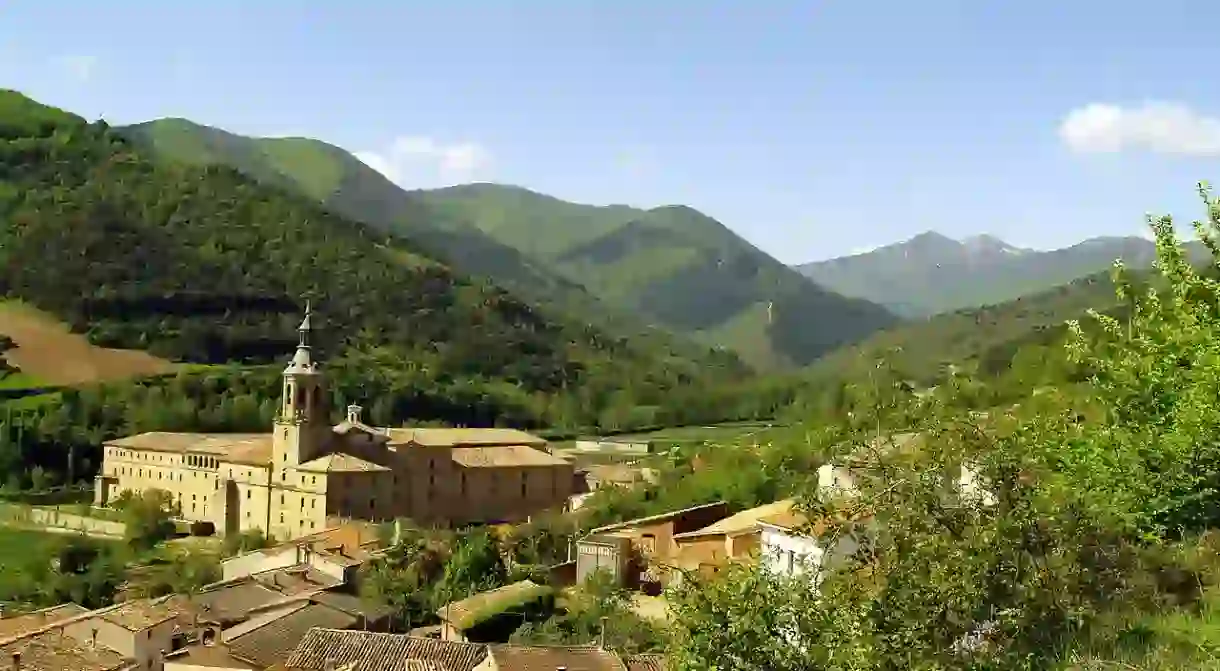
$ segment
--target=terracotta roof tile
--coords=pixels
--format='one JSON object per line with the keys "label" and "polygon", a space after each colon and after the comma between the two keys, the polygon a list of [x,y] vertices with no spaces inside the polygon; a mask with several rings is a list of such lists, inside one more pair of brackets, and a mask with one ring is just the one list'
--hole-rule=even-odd
{"label": "terracotta roof tile", "polygon": [[387,472],[392,469],[345,453],[335,452],[312,460],[298,466],[298,470],[309,472]]}
{"label": "terracotta roof tile", "polygon": [[465,447],[455,448],[450,454],[453,462],[465,468],[485,468],[527,466],[570,466],[568,461],[539,449],[525,445],[505,445],[503,446],[477,447]]}
{"label": "terracotta roof tile", "polygon": [[0,619],[0,639],[5,639],[26,634],[63,620],[87,613],[88,610],[74,603],[68,603],[23,614],[10,616]]}
{"label": "terracotta roof tile", "polygon": [[559,646],[551,647],[539,646],[489,645],[489,654],[494,661],[498,671],[554,671],[562,666],[568,671],[628,671],[623,662],[614,652],[593,646]]}
{"label": "terracotta roof tile", "polygon": [[268,434],[221,433],[217,434],[196,433],[148,432],[105,442],[106,445],[130,449],[166,452],[190,452],[210,454],[222,457],[247,447],[265,443],[269,449],[272,436]]}
{"label": "terracotta roof tile", "polygon": [[133,668],[135,664],[121,655],[101,646],[90,648],[78,641],[55,630],[51,630],[8,643],[2,647],[3,657],[6,662],[15,653],[20,653],[20,663],[22,671],[118,671]]}
{"label": "terracotta roof tile", "polygon": [[694,531],[673,535],[674,540],[712,535],[735,535],[756,529],[760,520],[785,513],[791,510],[794,504],[793,500],[787,499],[742,511],[714,523],[706,527]]}
{"label": "terracotta roof tile", "polygon": [[357,618],[341,611],[319,604],[309,604],[303,608],[295,610],[284,616],[273,620],[254,630],[231,639],[226,638],[225,642],[231,654],[239,658],[266,667],[286,659],[310,631],[316,627],[343,629],[357,624]]}
{"label": "terracotta roof tile", "polygon": [[340,668],[347,664],[353,664],[352,671],[403,671],[406,660],[432,661],[445,671],[471,671],[487,657],[487,649],[485,645],[414,637],[406,635],[316,628],[308,632],[288,658],[284,666],[291,671],[322,671],[328,660]]}
{"label": "terracotta roof tile", "polygon": [[665,656],[658,654],[639,654],[625,657],[624,661],[628,671],[666,671]]}
{"label": "terracotta roof tile", "polygon": [[99,616],[106,621],[132,631],[141,631],[176,617],[182,613],[183,605],[177,602],[166,599],[138,599],[124,602],[115,607],[100,612]]}
{"label": "terracotta roof tile", "polygon": [[506,428],[390,428],[388,432],[391,444],[414,443],[423,446],[436,447],[518,445],[544,446],[547,440],[519,430]]}

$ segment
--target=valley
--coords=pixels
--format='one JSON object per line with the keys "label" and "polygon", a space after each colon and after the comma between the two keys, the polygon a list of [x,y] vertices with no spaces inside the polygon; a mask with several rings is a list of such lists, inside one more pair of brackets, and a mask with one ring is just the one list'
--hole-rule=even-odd
{"label": "valley", "polygon": [[[1215,649],[1220,578],[1215,549],[1220,424],[1214,417],[1220,291],[1200,243],[1178,244],[1169,219],[1152,222],[1160,246],[1139,238],[1098,238],[1055,252],[1016,248],[988,235],[958,241],[930,232],[868,253],[790,268],[695,208],[580,204],[495,182],[405,190],[338,147],[307,138],[252,138],[174,118],[115,128],[0,90],[0,371],[0,546],[15,566],[0,577],[5,650],[87,656],[99,671],[181,665],[220,655],[233,668],[316,669],[305,662],[333,637],[361,663],[375,659],[373,637],[404,661],[448,659],[462,650],[493,668],[507,650],[551,655],[549,669],[595,654],[612,667],[699,670],[735,654],[734,669],[828,669],[829,651],[854,650],[852,671],[910,668],[1076,669],[1118,660],[1132,668],[1195,669]],[[122,642],[78,640],[75,625],[147,609],[178,628],[151,657]],[[263,595],[267,603],[214,610],[233,590]],[[944,654],[986,634],[994,646]],[[106,527],[101,541],[73,531]],[[1220,203],[1206,201],[1214,226]]]}

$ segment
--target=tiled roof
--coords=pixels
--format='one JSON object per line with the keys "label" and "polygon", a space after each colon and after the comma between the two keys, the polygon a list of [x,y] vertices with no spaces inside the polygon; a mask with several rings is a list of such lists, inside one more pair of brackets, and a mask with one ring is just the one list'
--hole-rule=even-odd
{"label": "tiled roof", "polygon": [[246,666],[231,656],[226,646],[222,645],[192,645],[168,654],[165,658],[167,662],[196,667],[228,669],[242,668]]}
{"label": "tiled roof", "polygon": [[734,535],[750,531],[756,528],[760,520],[785,513],[791,510],[794,502],[791,498],[742,511],[714,523],[704,528],[689,532],[673,535],[674,540],[713,535]]}
{"label": "tiled roof", "polygon": [[561,647],[502,645],[489,645],[489,654],[492,658],[498,671],[554,671],[561,667],[569,671],[627,671],[627,667],[615,653],[595,646]]}
{"label": "tiled roof", "polygon": [[463,447],[455,449],[450,453],[453,462],[467,468],[484,468],[526,466],[568,466],[569,462],[559,457],[527,445],[505,445],[503,446],[477,447]]}
{"label": "tiled roof", "polygon": [[20,667],[22,671],[117,671],[131,668],[135,665],[121,655],[101,646],[91,648],[73,638],[55,630],[51,630],[8,643],[1,648],[5,662],[15,653],[20,653]]}
{"label": "tiled roof", "polygon": [[665,656],[658,654],[639,654],[627,656],[624,659],[625,664],[628,671],[666,671]]}
{"label": "tiled roof", "polygon": [[266,667],[286,659],[313,627],[320,627],[342,629],[355,625],[358,618],[321,604],[310,604],[305,607],[294,611],[240,636],[224,640],[231,654],[239,658]]}
{"label": "tiled roof", "polygon": [[724,501],[698,505],[682,509],[607,525],[590,530],[589,534],[597,534],[631,528],[639,525],[661,523],[695,511],[726,506]]}
{"label": "tiled roof", "polygon": [[336,452],[312,460],[298,466],[297,469],[308,472],[387,472],[391,470],[384,466],[370,462],[355,456],[340,452]]}
{"label": "tiled roof", "polygon": [[251,434],[229,433],[212,434],[200,433],[148,432],[105,442],[109,446],[139,450],[170,452],[190,452],[211,454],[223,457],[243,448],[264,443],[269,447],[272,438],[270,434]]}
{"label": "tiled roof", "polygon": [[266,435],[262,441],[250,441],[244,444],[233,447],[221,461],[225,462],[261,466],[271,465],[272,459],[272,439],[270,435]]}
{"label": "tiled roof", "polygon": [[524,580],[492,590],[479,593],[465,599],[447,604],[437,609],[436,613],[439,618],[460,630],[465,630],[478,624],[489,617],[543,598],[554,593],[550,586],[540,585],[529,580]]}
{"label": "tiled roof", "polygon": [[100,612],[100,617],[106,621],[132,631],[138,632],[177,617],[183,610],[181,602],[164,599],[137,599],[125,602],[113,608]]}
{"label": "tiled roof", "polygon": [[329,590],[314,594],[310,599],[315,602],[323,604],[354,616],[362,616],[368,621],[377,621],[390,616],[394,612],[393,608],[368,601],[356,595],[341,591]]}
{"label": "tiled roof", "polygon": [[200,609],[201,617],[215,620],[221,623],[242,619],[254,610],[268,606],[284,599],[284,595],[249,579],[237,583],[220,586],[197,594],[191,599]]}
{"label": "tiled roof", "polygon": [[502,428],[390,428],[388,432],[391,444],[414,443],[421,446],[440,447],[514,445],[528,445],[541,446],[546,444],[546,440],[528,433],[514,429]]}
{"label": "tiled roof", "polygon": [[403,671],[406,660],[419,660],[436,662],[444,671],[471,671],[487,657],[487,650],[485,645],[414,637],[406,635],[316,628],[308,632],[288,658],[285,667],[292,671],[322,671],[328,660],[338,666],[355,663],[352,671]]}
{"label": "tiled roof", "polygon": [[89,612],[88,610],[74,603],[68,603],[23,614],[10,616],[0,619],[0,639],[5,639],[26,634],[63,620]]}

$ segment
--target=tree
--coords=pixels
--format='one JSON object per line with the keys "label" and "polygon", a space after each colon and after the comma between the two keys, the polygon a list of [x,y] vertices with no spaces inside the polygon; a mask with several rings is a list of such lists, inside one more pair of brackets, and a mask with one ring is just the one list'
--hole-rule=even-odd
{"label": "tree", "polygon": [[[1120,295],[1132,307],[1127,322],[1096,313],[1096,330],[1073,324],[1070,351],[1074,363],[1089,372],[1081,384],[1062,383],[1006,408],[991,408],[983,417],[971,410],[981,396],[972,382],[953,375],[932,393],[914,397],[888,380],[878,382],[852,406],[843,439],[847,450],[897,429],[922,433],[924,440],[916,451],[877,451],[854,497],[824,500],[813,490],[804,493],[801,506],[827,545],[839,534],[856,532],[861,514],[869,515],[870,550],[851,557],[841,566],[823,567],[818,585],[733,566],[716,578],[687,580],[672,593],[676,635],[670,649],[678,669],[983,669],[1048,669],[1081,657],[1084,645],[1108,632],[1109,623],[1165,603],[1166,574],[1187,575],[1186,584],[1203,579],[1186,557],[1199,553],[1191,533],[1216,525],[1220,502],[1220,420],[1214,410],[1220,391],[1220,286],[1188,265],[1167,217],[1150,222],[1157,237],[1159,278],[1144,295],[1133,295],[1120,267],[1117,277]],[[994,503],[963,497],[945,483],[965,464],[975,468]],[[1203,189],[1209,220],[1195,228],[1220,262],[1215,236],[1220,229],[1220,205]]]}
{"label": "tree", "polygon": [[150,549],[159,543],[172,537],[175,532],[173,517],[179,512],[171,494],[165,490],[149,489],[134,496],[125,502],[122,510],[129,544],[134,548],[144,550]]}

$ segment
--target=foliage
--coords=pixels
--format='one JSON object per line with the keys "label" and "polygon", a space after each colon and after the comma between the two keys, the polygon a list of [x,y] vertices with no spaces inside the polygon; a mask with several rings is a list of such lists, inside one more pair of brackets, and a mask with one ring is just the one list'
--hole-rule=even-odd
{"label": "foliage", "polygon": [[731,355],[699,346],[647,325],[642,320],[617,310],[590,294],[585,288],[478,229],[451,221],[441,213],[431,211],[414,195],[408,193],[346,151],[320,141],[302,138],[250,138],[179,119],[163,119],[122,128],[122,134],[161,159],[193,165],[230,166],[261,182],[302,194],[347,218],[409,239],[423,254],[402,252],[398,255],[413,264],[427,266],[440,261],[468,275],[486,278],[519,296],[590,323],[629,340],[645,349],[665,352],[673,365],[739,366]]}
{"label": "foliage", "polygon": [[157,489],[148,489],[133,496],[129,490],[124,491],[115,502],[115,507],[121,510],[126,529],[127,541],[132,548],[138,550],[147,550],[172,537],[175,532],[174,517],[181,513],[170,492]]}
{"label": "foliage", "polygon": [[[101,440],[144,430],[265,431],[279,394],[278,369],[294,345],[303,298],[311,298],[321,329],[317,344],[332,380],[334,408],[362,399],[370,406],[370,420],[382,425],[429,422],[468,426],[489,425],[586,430],[603,422],[620,430],[637,424],[755,418],[787,402],[791,385],[743,382],[743,369],[728,357],[692,358],[648,339],[637,342],[526,302],[491,284],[461,276],[441,263],[405,263],[402,255],[420,255],[409,240],[347,220],[300,196],[255,182],[232,168],[153,163],[120,134],[9,92],[0,92],[0,104],[11,113],[0,129],[0,293],[16,297],[59,318],[100,345],[145,349],[166,358],[205,364],[153,379],[65,390],[2,403],[5,420],[0,423],[0,470],[13,488],[31,487],[35,465],[57,482],[70,483],[96,473]],[[681,404],[708,387],[722,389],[715,403]]]}
{"label": "foliage", "polygon": [[[303,193],[351,219],[406,234],[432,254],[471,274],[487,277],[521,295],[550,304],[632,338],[710,363],[726,357],[677,342],[662,331],[644,326],[648,321],[740,354],[752,363],[769,367],[804,364],[834,346],[851,341],[895,320],[882,309],[863,301],[847,299],[804,281],[797,273],[751,246],[718,222],[688,207],[672,206],[643,210],[623,206],[597,207],[570,203],[515,187],[483,184],[407,193],[343,150],[314,140],[248,138],[170,118],[129,127],[124,132],[164,156],[182,162],[232,166],[263,181]],[[775,320],[765,317],[770,302]]]}
{"label": "foliage", "polygon": [[47,607],[70,601],[92,608],[110,604],[123,577],[124,554],[117,544],[81,536],[9,529],[0,529],[0,562],[5,568],[0,577],[0,601],[32,608]]}
{"label": "foliage", "polygon": [[[1198,668],[1215,643],[1183,656],[1155,638],[1155,630],[1131,628],[1143,618],[1191,617],[1215,577],[1213,552],[1197,545],[1197,532],[1214,526],[1215,486],[1220,469],[1214,408],[1217,386],[1217,284],[1193,271],[1174,238],[1170,220],[1153,221],[1163,288],[1132,295],[1119,272],[1120,298],[1131,306],[1127,323],[1100,315],[1096,333],[1073,327],[1072,358],[1091,372],[1083,383],[1048,390],[982,416],[971,410],[978,382],[952,376],[933,393],[913,394],[908,386],[879,383],[855,400],[841,438],[846,445],[859,445],[895,426],[922,433],[925,439],[916,451],[872,453],[855,497],[826,498],[807,488],[803,509],[819,523],[819,541],[828,548],[846,534],[867,534],[867,550],[820,568],[816,596],[809,581],[794,583],[757,569],[735,568],[715,578],[691,576],[674,590],[675,634],[670,649],[678,669],[822,668],[827,669],[998,669],[1106,668],[1107,657],[1135,668]],[[975,468],[994,501],[968,496],[947,484],[963,465]],[[1220,206],[1204,191],[1210,222],[1196,226],[1209,248],[1220,225]]]}
{"label": "foliage", "polygon": [[631,592],[614,584],[608,573],[594,572],[580,587],[579,592],[573,593],[563,600],[563,606],[552,616],[541,622],[526,622],[513,633],[510,642],[531,645],[587,645],[597,643],[622,654],[630,654],[658,650],[662,645],[664,633],[659,627],[635,613],[631,607]]}
{"label": "foliage", "polygon": [[270,547],[272,543],[260,529],[252,529],[226,535],[223,542],[222,552],[225,557],[229,557],[248,552]]}
{"label": "foliage", "polygon": [[437,592],[446,602],[460,600],[477,593],[487,591],[507,584],[507,571],[499,552],[498,544],[487,530],[476,528],[458,534],[454,540]]}

